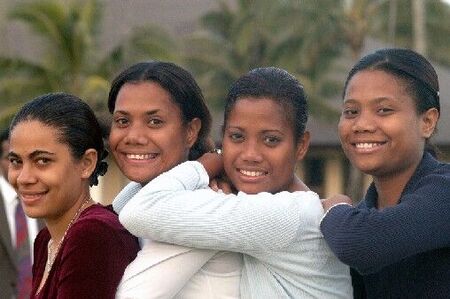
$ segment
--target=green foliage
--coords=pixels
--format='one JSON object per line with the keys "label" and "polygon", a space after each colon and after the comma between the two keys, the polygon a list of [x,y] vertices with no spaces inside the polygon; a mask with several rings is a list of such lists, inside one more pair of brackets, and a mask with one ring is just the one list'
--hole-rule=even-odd
{"label": "green foliage", "polygon": [[[450,6],[439,0],[424,1],[426,13],[425,17],[426,19],[425,24],[428,49],[427,56],[443,65],[450,66],[450,56],[449,52],[450,46]],[[395,22],[396,26],[395,39],[395,45],[409,48],[413,48],[413,17],[411,0],[397,0],[397,17]],[[369,34],[377,37],[388,42],[389,38],[387,34],[388,30],[389,6],[388,0],[380,5],[380,9],[374,20]]]}
{"label": "green foliage", "polygon": [[[136,62],[140,59],[146,60],[153,59],[176,60],[177,45],[171,40],[170,36],[159,28],[151,27],[134,30],[130,36],[108,52],[99,45],[100,26],[103,8],[99,0],[75,0],[69,1],[45,0],[19,3],[12,11],[9,16],[12,20],[25,24],[30,31],[41,41],[44,48],[42,56],[36,57],[31,60],[15,56],[11,57],[0,57],[0,92],[2,96],[0,122],[7,123],[11,116],[24,102],[41,94],[56,91],[65,91],[76,95],[85,100],[98,112],[106,112],[106,100],[111,78],[127,65]],[[22,44],[26,47],[33,47],[25,39]]]}
{"label": "green foliage", "polygon": [[[218,1],[218,8],[203,15],[200,20],[201,29],[180,43],[158,26],[150,26],[134,29],[110,51],[99,46],[99,38],[103,9],[100,0],[41,0],[21,2],[9,14],[10,19],[26,25],[44,48],[41,55],[28,59],[16,56],[0,57],[0,93],[2,97],[0,121],[5,122],[22,103],[40,94],[55,91],[66,91],[77,95],[86,100],[98,111],[104,111],[109,84],[113,76],[126,66],[138,61],[155,59],[170,61],[183,65],[192,70],[212,107],[218,109],[222,108],[226,92],[232,83],[243,74],[256,67],[267,66],[276,66],[286,69],[300,80],[307,92],[312,114],[326,119],[336,117],[336,112],[327,100],[339,96],[342,82],[336,80],[337,74],[348,70],[336,70],[335,62],[341,58],[343,50],[349,49],[355,60],[360,55],[364,40],[368,35],[388,40],[389,1],[381,0],[254,0]],[[427,16],[426,20],[429,56],[436,61],[450,66],[450,38],[450,7],[437,0],[426,1]],[[396,29],[396,45],[412,47],[412,24],[410,0],[397,0],[398,10]],[[27,48],[34,48],[25,39],[22,43]]]}
{"label": "green foliage", "polygon": [[45,0],[41,1],[20,3],[10,12],[10,18],[26,25],[35,36],[39,38],[44,46],[43,56],[28,60],[18,57],[0,57],[0,62],[2,70],[0,74],[0,91],[6,103],[12,104],[11,108],[20,106],[23,102],[40,94],[55,91],[66,91],[77,95],[88,100],[93,103],[98,102],[103,99],[108,88],[108,79],[97,73],[97,65],[92,62],[97,60],[95,49],[97,45],[97,38],[100,19],[101,5],[96,1],[83,1],[63,3],[58,1]]}
{"label": "green foliage", "polygon": [[258,0],[241,0],[236,2],[236,8],[224,1],[220,2],[220,9],[205,14],[201,19],[202,31],[196,32],[188,41],[189,46],[187,62],[196,75],[205,92],[206,96],[215,107],[222,107],[227,90],[236,79],[253,68],[264,66],[277,66],[287,70],[297,77],[304,86],[309,97],[312,114],[326,118],[336,116],[336,111],[325,102],[322,86],[327,86],[327,91],[332,84],[328,74],[332,63],[340,52],[343,40],[338,27],[339,18],[341,11],[335,1],[328,0],[282,1]]}

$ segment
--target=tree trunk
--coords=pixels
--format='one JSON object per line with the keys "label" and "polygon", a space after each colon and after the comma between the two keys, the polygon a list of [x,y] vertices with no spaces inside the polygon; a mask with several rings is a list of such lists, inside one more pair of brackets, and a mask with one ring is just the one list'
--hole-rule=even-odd
{"label": "tree trunk", "polygon": [[353,203],[358,203],[363,197],[365,191],[364,188],[364,175],[357,169],[353,166],[350,166],[349,179],[346,190],[346,195],[347,195],[352,199]]}
{"label": "tree trunk", "polygon": [[427,50],[426,45],[425,10],[425,4],[424,0],[412,0],[412,12],[413,34],[413,46],[414,50],[421,54],[426,55]]}
{"label": "tree trunk", "polygon": [[397,4],[398,0],[390,0],[389,3],[389,15],[388,34],[388,39],[391,44],[395,45],[396,33],[397,13],[397,9],[398,5]]}

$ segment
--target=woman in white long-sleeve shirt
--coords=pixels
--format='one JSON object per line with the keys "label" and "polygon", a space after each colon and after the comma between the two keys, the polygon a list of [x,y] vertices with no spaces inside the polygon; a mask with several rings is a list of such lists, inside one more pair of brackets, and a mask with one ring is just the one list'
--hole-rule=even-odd
{"label": "woman in white long-sleeve shirt", "polygon": [[[244,265],[241,281],[241,298],[351,298],[352,290],[348,267],[339,262],[327,246],[319,229],[319,223],[323,214],[321,202],[317,194],[310,191],[300,191],[306,188],[295,175],[295,165],[306,153],[309,143],[309,133],[304,131],[307,118],[306,100],[302,87],[297,80],[285,71],[275,68],[259,68],[240,78],[232,87],[228,96],[225,110],[223,140],[223,157],[213,154],[206,154],[197,161],[186,162],[157,177],[141,189],[131,198],[122,198],[128,202],[120,211],[119,219],[133,234],[146,238],[191,247],[244,253]],[[238,193],[228,194],[213,191],[208,186],[209,180],[219,174],[223,169]]]}
{"label": "woman in white long-sleeve shirt", "polygon": [[[113,116],[113,120],[109,140],[110,148],[120,169],[128,179],[134,181],[120,193],[119,198],[126,198],[137,192],[144,185],[161,173],[188,159],[195,159],[209,149],[208,138],[211,120],[201,92],[193,77],[185,70],[171,63],[154,61],[138,63],[125,70],[114,79],[108,99],[108,107]],[[140,239],[142,248],[137,257],[127,268],[117,291],[117,298],[239,298],[239,285],[242,262],[242,254],[209,250],[196,249],[153,241],[149,239]],[[114,209],[119,210],[124,203],[118,198],[114,203]]]}

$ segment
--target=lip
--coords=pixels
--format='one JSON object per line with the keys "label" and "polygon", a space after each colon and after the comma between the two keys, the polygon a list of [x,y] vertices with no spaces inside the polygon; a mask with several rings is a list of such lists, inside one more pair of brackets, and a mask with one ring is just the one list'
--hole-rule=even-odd
{"label": "lip", "polygon": [[355,142],[351,142],[350,144],[353,150],[358,153],[372,153],[376,152],[380,150],[385,146],[387,142],[385,141],[357,141]]}
{"label": "lip", "polygon": [[25,205],[30,206],[35,204],[43,199],[47,192],[19,192],[18,194],[21,200]]}
{"label": "lip", "polygon": [[268,175],[268,171],[261,169],[250,168],[246,168],[242,167],[243,168],[236,168],[236,171],[240,180],[244,182],[253,183],[259,182],[266,179]]}
{"label": "lip", "polygon": [[155,159],[159,157],[159,153],[152,153],[148,152],[144,153],[134,152],[121,152],[121,155],[122,159],[128,163],[135,164],[139,164],[144,163],[144,164],[155,161]]}

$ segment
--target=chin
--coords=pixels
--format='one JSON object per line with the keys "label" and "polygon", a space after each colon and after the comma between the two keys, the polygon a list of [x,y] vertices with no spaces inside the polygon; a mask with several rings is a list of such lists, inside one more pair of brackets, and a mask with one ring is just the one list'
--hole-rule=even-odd
{"label": "chin", "polygon": [[266,192],[266,188],[255,186],[245,186],[239,187],[238,185],[237,190],[240,191],[241,191],[247,194],[255,194],[263,192]]}
{"label": "chin", "polygon": [[132,172],[128,173],[124,173],[124,174],[129,180],[143,184],[145,184],[149,182],[154,179],[157,175],[153,174],[147,174]]}
{"label": "chin", "polygon": [[47,216],[43,212],[37,209],[24,207],[24,213],[25,213],[27,217],[32,218],[44,218]]}

